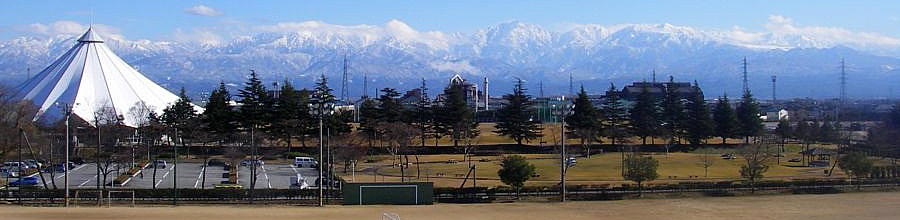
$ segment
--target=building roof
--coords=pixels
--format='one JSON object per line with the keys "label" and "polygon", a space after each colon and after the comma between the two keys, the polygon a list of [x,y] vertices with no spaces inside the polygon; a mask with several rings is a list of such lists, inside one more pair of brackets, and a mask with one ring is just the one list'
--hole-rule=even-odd
{"label": "building roof", "polygon": [[135,127],[140,117],[129,114],[129,110],[141,103],[149,107],[158,114],[162,114],[162,110],[179,99],[179,97],[158,85],[133,68],[114,53],[103,43],[103,39],[90,27],[78,40],[74,46],[39,73],[20,86],[13,97],[17,100],[28,100],[39,108],[34,120],[46,123],[52,123],[60,120],[65,116],[65,111],[62,106],[67,104],[71,106],[74,115],[93,125],[95,118],[94,114],[111,108],[117,116],[121,116],[125,125]]}

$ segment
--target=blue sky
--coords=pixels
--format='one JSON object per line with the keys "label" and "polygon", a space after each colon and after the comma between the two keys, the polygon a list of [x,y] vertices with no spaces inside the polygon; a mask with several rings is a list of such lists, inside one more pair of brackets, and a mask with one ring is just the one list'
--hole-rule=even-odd
{"label": "blue sky", "polygon": [[773,15],[785,16],[799,26],[840,28],[856,32],[869,32],[895,38],[900,37],[900,1],[752,1],[748,0],[738,1],[559,1],[474,1],[470,0],[438,1],[392,1],[384,0],[362,1],[199,1],[115,1],[95,0],[69,1],[5,1],[0,10],[0,40],[43,32],[33,30],[43,25],[53,30],[53,23],[61,21],[89,24],[93,13],[94,23],[108,26],[130,39],[172,39],[175,35],[197,29],[225,31],[237,31],[236,26],[272,25],[277,23],[315,20],[338,25],[381,24],[393,19],[399,20],[420,31],[469,32],[502,22],[513,20],[537,24],[549,29],[563,29],[573,24],[668,23],[704,29],[732,29],[736,27],[751,31],[763,30],[768,18]]}

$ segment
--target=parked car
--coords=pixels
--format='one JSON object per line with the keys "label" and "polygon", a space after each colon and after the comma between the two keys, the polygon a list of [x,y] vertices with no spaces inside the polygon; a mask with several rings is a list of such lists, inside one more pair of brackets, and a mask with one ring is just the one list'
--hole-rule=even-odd
{"label": "parked car", "polygon": [[243,166],[250,166],[255,164],[256,166],[260,166],[264,165],[264,162],[261,160],[243,160],[240,165]]}
{"label": "parked car", "polygon": [[787,161],[789,162],[801,162],[801,159],[799,158],[793,158],[789,160]]}
{"label": "parked car", "polygon": [[294,163],[293,164],[294,166],[299,168],[306,167],[313,168],[318,166],[318,162],[312,158],[310,157],[295,157]]}
{"label": "parked car", "polygon": [[157,160],[153,162],[152,166],[156,168],[160,168],[165,169],[167,166],[167,162],[164,160]]}
{"label": "parked car", "polygon": [[12,161],[8,162],[4,162],[3,164],[3,167],[10,168],[16,168],[20,170],[35,168],[31,166],[24,162]]}
{"label": "parked car", "polygon": [[14,187],[33,186],[35,186],[39,184],[38,179],[35,177],[24,177],[26,178],[21,178],[15,181],[9,183],[9,186]]}
{"label": "parked car", "polygon": [[43,163],[42,163],[39,161],[31,159],[30,159],[23,161],[27,164],[32,168],[39,168],[43,167]]}
{"label": "parked car", "polygon": [[4,167],[2,168],[0,168],[0,177],[7,178],[14,178],[19,177],[21,172],[16,168]]}
{"label": "parked car", "polygon": [[228,163],[220,159],[211,159],[207,162],[207,166],[226,166],[227,164]]}
{"label": "parked car", "polygon": [[566,163],[568,167],[574,167],[577,163],[577,161],[575,157],[569,157],[568,159],[567,157]]}

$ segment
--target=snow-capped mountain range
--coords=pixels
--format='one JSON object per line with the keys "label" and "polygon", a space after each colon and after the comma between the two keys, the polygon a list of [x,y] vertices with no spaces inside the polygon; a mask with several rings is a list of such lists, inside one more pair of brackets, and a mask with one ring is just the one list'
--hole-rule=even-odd
{"label": "snow-capped mountain range", "polygon": [[[653,80],[651,73],[655,70],[659,82],[671,75],[678,81],[698,81],[708,95],[737,94],[740,89],[741,60],[747,57],[751,88],[761,98],[771,98],[770,75],[778,75],[778,96],[783,97],[833,97],[837,95],[841,58],[847,62],[849,96],[858,98],[885,97],[896,87],[900,88],[900,46],[895,47],[863,42],[843,42],[821,35],[805,35],[801,33],[750,33],[739,31],[711,31],[667,24],[580,25],[565,31],[552,31],[537,25],[519,22],[503,23],[470,33],[421,32],[402,22],[394,20],[379,26],[367,25],[343,26],[314,21],[271,25],[257,28],[253,34],[238,36],[219,42],[130,40],[106,37],[106,44],[122,58],[153,80],[174,91],[183,86],[194,94],[211,90],[220,80],[238,87],[253,68],[269,83],[287,79],[302,87],[310,87],[315,76],[323,74],[329,77],[332,86],[339,95],[344,56],[350,59],[350,96],[360,96],[364,74],[369,80],[369,96],[380,86],[407,89],[418,86],[424,78],[434,93],[455,73],[479,84],[484,76],[490,78],[492,94],[508,93],[515,78],[525,79],[531,92],[537,94],[541,83],[545,94],[568,93],[570,75],[575,87],[582,85],[591,93],[600,93],[613,82],[619,87],[631,81]],[[75,44],[76,34],[48,37],[22,37],[0,42],[0,78],[9,86],[14,86],[41,70]]]}

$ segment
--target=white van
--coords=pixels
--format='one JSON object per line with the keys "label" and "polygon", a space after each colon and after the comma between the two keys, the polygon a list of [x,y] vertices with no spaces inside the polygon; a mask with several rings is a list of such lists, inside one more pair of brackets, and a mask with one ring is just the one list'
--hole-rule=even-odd
{"label": "white van", "polygon": [[318,162],[313,159],[314,158],[308,157],[295,157],[294,163],[293,164],[294,166],[299,168],[306,167],[313,168],[318,166]]}

